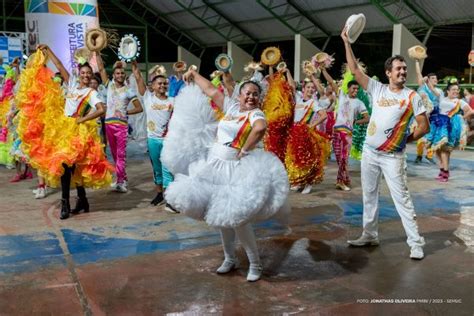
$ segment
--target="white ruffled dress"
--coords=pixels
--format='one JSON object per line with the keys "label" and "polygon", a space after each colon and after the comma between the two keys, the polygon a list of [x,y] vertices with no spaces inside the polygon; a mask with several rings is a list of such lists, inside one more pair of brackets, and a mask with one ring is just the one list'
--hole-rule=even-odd
{"label": "white ruffled dress", "polygon": [[289,187],[288,177],[284,166],[275,155],[260,149],[255,149],[241,159],[237,159],[238,145],[245,142],[242,136],[243,125],[252,125],[254,120],[262,117],[264,113],[259,110],[240,112],[238,102],[226,96],[224,107],[225,118],[218,123],[216,120],[208,99],[197,86],[190,85],[183,88],[175,100],[175,107],[169,126],[169,131],[165,139],[162,157],[164,165],[175,174],[175,179],[166,190],[165,195],[166,201],[186,215],[197,220],[205,220],[208,225],[215,227],[233,228],[252,222],[273,218],[287,223],[290,211],[287,202]]}

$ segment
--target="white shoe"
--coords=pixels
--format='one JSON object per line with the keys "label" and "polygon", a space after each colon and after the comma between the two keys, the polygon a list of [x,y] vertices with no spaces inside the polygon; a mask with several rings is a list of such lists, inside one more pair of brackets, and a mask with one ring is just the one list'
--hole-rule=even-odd
{"label": "white shoe", "polygon": [[357,239],[353,240],[349,240],[346,242],[352,246],[358,247],[369,246],[377,246],[379,245],[379,241],[377,237],[374,237],[363,235]]}
{"label": "white shoe", "polygon": [[175,214],[179,214],[180,212],[181,211],[177,210],[172,206],[168,203],[166,203],[165,206],[165,208],[164,208],[167,212]]}
{"label": "white shoe", "polygon": [[122,183],[121,185],[120,183],[116,185],[115,190],[116,191],[122,193],[127,193],[128,191],[127,186]]}
{"label": "white shoe", "polygon": [[216,271],[216,273],[221,274],[225,274],[230,272],[238,268],[238,263],[237,259],[225,259],[221,265]]}
{"label": "white shoe", "polygon": [[301,193],[304,194],[308,194],[310,193],[312,189],[312,185],[308,184],[309,185],[306,185]]}
{"label": "white shoe", "polygon": [[293,185],[295,186],[291,186],[290,189],[292,191],[297,191],[301,189],[301,186],[297,185]]}
{"label": "white shoe", "polygon": [[[44,187],[45,195],[48,195],[51,191],[51,189],[47,186]],[[32,190],[32,193],[36,195],[38,192],[40,188],[38,186],[36,189]]]}
{"label": "white shoe", "polygon": [[351,189],[351,188],[343,183],[336,183],[336,188],[340,190],[346,191],[350,191]]}
{"label": "white shoe", "polygon": [[421,260],[424,258],[424,254],[423,249],[421,246],[416,245],[411,247],[410,258],[413,259],[417,260]]}
{"label": "white shoe", "polygon": [[43,188],[38,188],[36,193],[35,195],[35,199],[41,199],[46,197],[46,189],[42,187]]}
{"label": "white shoe", "polygon": [[247,276],[247,281],[252,282],[258,281],[261,277],[263,269],[262,265],[258,264],[250,264],[249,270]]}

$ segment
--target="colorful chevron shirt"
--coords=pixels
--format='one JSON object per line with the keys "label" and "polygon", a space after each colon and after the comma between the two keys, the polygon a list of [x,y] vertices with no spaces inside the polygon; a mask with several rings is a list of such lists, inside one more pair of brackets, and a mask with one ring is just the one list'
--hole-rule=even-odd
{"label": "colorful chevron shirt", "polygon": [[405,88],[398,92],[392,92],[387,84],[383,84],[370,78],[367,92],[372,95],[373,105],[373,110],[367,130],[366,143],[370,148],[389,153],[404,151],[406,145],[406,141],[410,131],[409,130],[410,123],[414,116],[420,115],[426,112],[426,110],[419,94],[409,88]]}

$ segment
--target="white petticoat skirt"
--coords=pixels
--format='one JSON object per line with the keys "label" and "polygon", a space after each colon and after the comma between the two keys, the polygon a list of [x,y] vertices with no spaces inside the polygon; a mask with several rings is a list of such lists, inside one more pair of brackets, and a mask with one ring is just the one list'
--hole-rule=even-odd
{"label": "white petticoat skirt", "polygon": [[191,84],[182,88],[175,100],[173,113],[168,126],[168,132],[164,140],[163,150],[161,154],[161,160],[166,167],[173,175],[180,174],[188,174],[188,166],[192,163],[206,158],[209,148],[215,141],[218,122],[212,109],[209,103],[209,99],[197,85]]}
{"label": "white petticoat skirt", "polygon": [[271,218],[275,218],[283,222],[288,220],[290,209],[287,203],[289,188],[288,176],[283,165],[277,157],[271,153],[256,149],[238,161],[236,149],[219,144],[215,144],[209,151],[207,159],[198,160],[189,166],[189,175],[177,174],[174,180],[167,189],[165,195],[167,202],[186,215],[197,220],[205,220],[209,226],[231,228],[254,222]]}

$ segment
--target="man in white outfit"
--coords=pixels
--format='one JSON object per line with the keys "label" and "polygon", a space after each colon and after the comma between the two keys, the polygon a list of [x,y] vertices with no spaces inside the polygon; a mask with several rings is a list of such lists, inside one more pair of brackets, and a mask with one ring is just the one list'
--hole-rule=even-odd
{"label": "man in white outfit", "polygon": [[[411,247],[410,258],[421,260],[424,256],[423,250],[424,240],[419,234],[414,207],[408,190],[407,183],[405,148],[407,142],[415,141],[429,132],[429,121],[420,96],[414,91],[405,87],[407,72],[407,67],[403,57],[398,55],[389,58],[385,63],[385,73],[389,81],[388,85],[375,81],[363,73],[358,66],[347,36],[346,27],[341,34],[345,47],[347,63],[357,82],[372,96],[373,108],[369,124],[361,162],[361,180],[363,192],[363,233],[357,240],[347,240],[351,246],[363,246],[378,245],[378,204],[380,179],[383,173],[397,211],[400,217],[407,236],[407,243]],[[410,122],[414,116],[417,123],[416,129],[410,134]]]}

